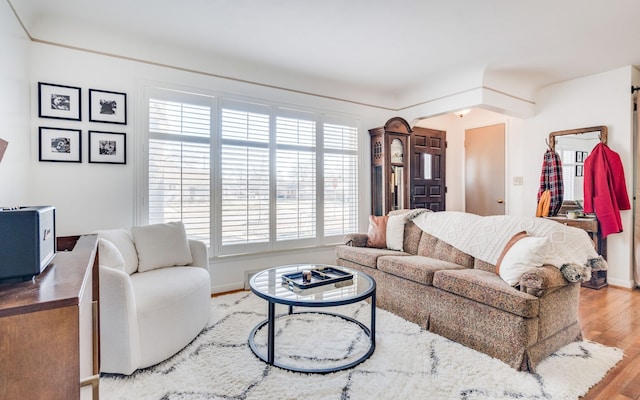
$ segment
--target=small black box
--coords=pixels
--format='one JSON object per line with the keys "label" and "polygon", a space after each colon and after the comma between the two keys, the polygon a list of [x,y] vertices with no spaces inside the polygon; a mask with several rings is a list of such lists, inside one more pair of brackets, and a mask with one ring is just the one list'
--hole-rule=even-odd
{"label": "small black box", "polygon": [[0,280],[19,278],[29,279],[43,271],[54,257],[56,249],[55,222],[55,208],[51,206],[36,206],[29,207],[0,208]]}

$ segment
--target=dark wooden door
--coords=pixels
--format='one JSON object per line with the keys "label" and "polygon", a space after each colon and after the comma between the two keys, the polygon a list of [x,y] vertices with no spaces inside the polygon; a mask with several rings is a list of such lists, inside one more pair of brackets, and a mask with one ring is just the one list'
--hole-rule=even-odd
{"label": "dark wooden door", "polygon": [[411,157],[410,208],[426,208],[436,211],[444,211],[446,206],[445,197],[446,191],[445,180],[446,132],[442,131],[418,127],[414,127],[411,136]]}

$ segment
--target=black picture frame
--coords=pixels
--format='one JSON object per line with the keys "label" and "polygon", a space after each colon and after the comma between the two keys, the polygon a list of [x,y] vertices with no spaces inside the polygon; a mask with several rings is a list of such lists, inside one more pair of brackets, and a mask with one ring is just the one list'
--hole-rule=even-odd
{"label": "black picture frame", "polygon": [[89,154],[88,159],[90,163],[117,164],[126,164],[126,134],[117,132],[89,131],[89,145],[88,143]]}
{"label": "black picture frame", "polygon": [[583,175],[583,165],[576,165],[576,169],[575,174],[576,177],[582,177]]}
{"label": "black picture frame", "polygon": [[576,151],[575,154],[577,164],[578,163],[582,163],[583,161],[583,155],[584,153],[580,151]]}
{"label": "black picture frame", "polygon": [[109,123],[125,125],[127,124],[127,114],[126,93],[116,92],[94,89],[89,89],[89,121],[92,122]]}
{"label": "black picture frame", "polygon": [[81,121],[81,87],[68,86],[50,83],[38,82],[38,116],[41,118],[47,118],[78,121]]}
{"label": "black picture frame", "polygon": [[82,163],[81,151],[82,147],[82,139],[81,130],[77,129],[70,129],[51,127],[39,127],[39,161],[59,162]]}

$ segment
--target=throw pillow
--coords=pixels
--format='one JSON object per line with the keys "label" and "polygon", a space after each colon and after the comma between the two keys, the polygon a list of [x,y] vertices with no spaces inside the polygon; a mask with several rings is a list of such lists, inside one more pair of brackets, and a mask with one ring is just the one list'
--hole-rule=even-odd
{"label": "throw pillow", "polygon": [[99,251],[99,262],[101,266],[105,266],[119,270],[125,272],[125,261],[121,253],[113,243],[105,239],[100,238],[98,239]]}
{"label": "throw pillow", "polygon": [[513,237],[506,246],[502,256],[496,266],[496,271],[509,285],[514,286],[518,284],[521,276],[530,269],[542,266],[546,257],[546,251],[548,241],[546,237],[538,237],[528,236],[526,233],[520,232]]}
{"label": "throw pillow", "polygon": [[394,250],[403,251],[404,237],[404,229],[407,218],[406,213],[401,215],[388,215],[386,234],[386,248]]}
{"label": "throw pillow", "polygon": [[388,216],[373,216],[373,215],[369,217],[369,223],[368,234],[367,247],[376,248],[386,248],[386,235]]}
{"label": "throw pillow", "polygon": [[132,238],[128,231],[124,229],[112,229],[110,230],[103,230],[97,231],[98,237],[105,239],[114,244],[123,257],[125,264],[125,272],[130,275],[138,270],[138,255]]}
{"label": "throw pillow", "polygon": [[132,227],[131,231],[132,233],[139,260],[138,271],[143,272],[166,267],[187,265],[193,262],[185,229],[183,223],[179,221],[162,224],[156,224]]}
{"label": "throw pillow", "polygon": [[528,236],[527,232],[526,231],[522,231],[517,233],[512,237],[511,237],[503,249],[499,257],[495,267],[495,271],[498,275],[499,273],[500,267],[502,260],[511,247],[518,241],[523,238]]}

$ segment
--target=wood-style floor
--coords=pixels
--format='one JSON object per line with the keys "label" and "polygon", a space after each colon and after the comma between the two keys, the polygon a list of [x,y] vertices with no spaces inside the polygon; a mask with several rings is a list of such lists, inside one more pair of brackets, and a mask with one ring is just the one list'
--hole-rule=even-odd
{"label": "wood-style floor", "polygon": [[640,399],[640,290],[631,290],[608,286],[599,290],[581,288],[580,317],[584,339],[620,348],[624,351],[624,358],[615,368],[611,370],[601,382],[590,390],[582,399],[595,400],[621,400]]}

